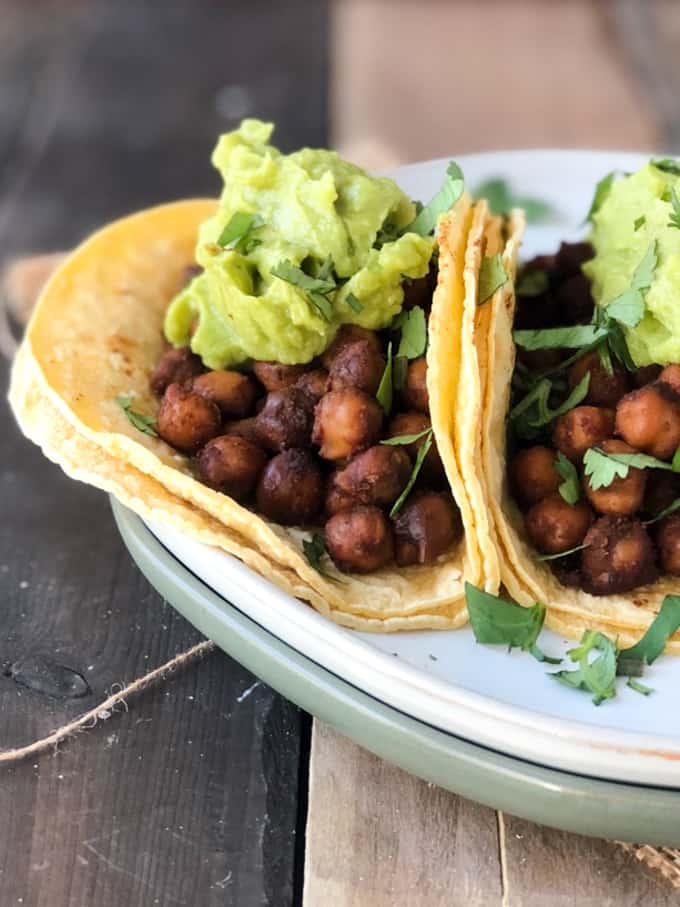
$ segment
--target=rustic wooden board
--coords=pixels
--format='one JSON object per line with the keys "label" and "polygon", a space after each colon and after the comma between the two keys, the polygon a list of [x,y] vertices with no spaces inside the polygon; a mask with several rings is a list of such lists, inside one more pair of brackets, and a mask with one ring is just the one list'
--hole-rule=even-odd
{"label": "rustic wooden board", "polygon": [[304,888],[304,907],[331,904],[335,907],[507,907],[572,907],[636,907],[643,903],[663,907],[678,904],[678,893],[657,873],[641,864],[615,844],[546,828],[480,806],[420,780],[366,752],[320,721],[313,724]]}
{"label": "rustic wooden board", "polygon": [[[278,119],[284,146],[325,142],[325,3],[296,0],[277,12],[267,2],[95,2],[57,5],[3,0],[0,11],[0,264],[19,252],[68,248],[96,225],[126,211],[169,198],[218,191],[208,156],[217,133],[251,112]],[[307,718],[223,654],[218,653],[138,698],[129,707],[61,748],[59,752],[0,774],[0,904],[36,907],[148,907],[152,905],[289,906],[294,898],[299,784],[305,782]],[[151,590],[134,566],[117,535],[106,496],[71,481],[17,434],[2,393],[0,401],[0,596],[3,624],[0,646],[0,748],[35,740],[101,700],[114,684],[132,680],[192,645],[200,636]],[[7,387],[7,366],[0,361],[0,387]]]}

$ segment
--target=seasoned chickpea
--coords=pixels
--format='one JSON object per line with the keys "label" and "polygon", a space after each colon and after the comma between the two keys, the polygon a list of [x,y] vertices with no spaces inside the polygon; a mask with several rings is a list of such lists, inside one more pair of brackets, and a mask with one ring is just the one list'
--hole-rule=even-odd
{"label": "seasoned chickpea", "polygon": [[355,498],[340,489],[335,482],[335,474],[328,479],[326,489],[325,503],[324,508],[327,515],[332,516],[339,512],[352,509],[361,503]]}
{"label": "seasoned chickpea", "polygon": [[331,517],[326,523],[324,533],[326,549],[337,567],[343,572],[367,573],[383,567],[393,559],[394,547],[392,529],[384,513],[378,507],[361,505],[351,510],[343,511]]}
{"label": "seasoned chickpea", "polygon": [[531,372],[541,372],[554,368],[560,364],[565,357],[565,353],[559,349],[524,350],[518,347],[517,352],[517,357]]}
{"label": "seasoned chickpea", "polygon": [[192,390],[216,404],[225,417],[235,419],[243,418],[251,414],[254,408],[257,395],[257,389],[254,381],[248,376],[235,371],[221,370],[217,370],[208,372],[193,379],[192,384]]}
{"label": "seasoned chickpea", "polygon": [[680,444],[680,402],[672,389],[663,383],[656,382],[629,393],[620,400],[616,410],[616,433],[632,446],[662,460],[670,459]]}
{"label": "seasoned chickpea", "polygon": [[181,384],[202,373],[203,366],[200,358],[187,347],[168,350],[163,354],[152,373],[150,380],[150,387],[155,394],[161,397],[169,385],[173,383]]}
{"label": "seasoned chickpea", "polygon": [[360,341],[364,341],[368,342],[376,353],[382,354],[382,345],[378,335],[374,332],[353,324],[344,324],[340,328],[333,341],[321,357],[321,363],[328,371],[331,367],[334,359],[344,347],[352,343]]}
{"label": "seasoned chickpea", "polygon": [[401,392],[404,403],[409,408],[429,415],[429,394],[427,386],[427,369],[426,356],[410,361],[406,373],[404,386]]}
{"label": "seasoned chickpea", "polygon": [[[592,507],[600,514],[625,515],[631,515],[640,510],[643,504],[647,475],[645,470],[629,467],[628,475],[624,478],[616,476],[610,485],[596,490],[592,488],[588,477],[583,476],[583,489]],[[600,446],[605,453],[620,453],[631,454],[637,452],[624,442],[612,439],[602,442]]]}
{"label": "seasoned chickpea", "polygon": [[256,498],[257,510],[268,519],[283,525],[305,525],[313,522],[320,512],[323,504],[324,482],[321,467],[315,456],[309,450],[291,449],[282,452],[269,461],[262,472],[256,490]]}
{"label": "seasoned chickpea", "polygon": [[430,491],[412,495],[395,518],[395,560],[400,567],[415,564],[431,564],[462,537],[463,529],[459,511],[450,496]]}
{"label": "seasoned chickpea", "polygon": [[421,278],[411,279],[405,280],[402,286],[404,293],[403,308],[407,310],[419,306],[427,310],[431,305],[433,293],[436,285],[436,273],[431,270],[428,274]]}
{"label": "seasoned chickpea", "polygon": [[234,435],[223,435],[210,440],[199,452],[196,460],[198,475],[203,482],[239,501],[249,496],[253,490],[259,477],[267,462],[266,454],[260,447],[241,437]]}
{"label": "seasoned chickpea", "polygon": [[613,434],[614,424],[614,414],[612,410],[590,406],[577,406],[556,420],[552,436],[553,444],[568,458],[574,462],[580,462],[585,452],[591,447],[597,446]]}
{"label": "seasoned chickpea", "polygon": [[157,430],[160,437],[172,446],[186,453],[193,453],[221,431],[221,419],[219,410],[215,404],[177,383],[169,384],[161,401],[157,417]]}
{"label": "seasoned chickpea", "polygon": [[326,369],[320,368],[308,372],[303,375],[296,381],[295,386],[304,391],[315,405],[329,389],[329,374]]}
{"label": "seasoned chickpea", "polygon": [[384,507],[391,505],[405,488],[412,470],[411,461],[405,450],[400,447],[376,445],[355,456],[344,469],[339,470],[335,475],[332,483],[338,494],[361,504],[373,504]]}
{"label": "seasoned chickpea", "polygon": [[[403,413],[399,413],[391,419],[389,426],[388,437],[395,437],[420,434],[431,427],[431,420],[422,413],[411,411]],[[422,476],[435,484],[444,483],[446,473],[433,436],[431,445],[422,465]],[[420,449],[426,442],[427,436],[425,435],[404,447],[414,462]]]}
{"label": "seasoned chickpea", "polygon": [[355,387],[372,396],[377,392],[385,367],[385,360],[381,353],[376,351],[372,345],[367,340],[360,340],[343,346],[332,361],[329,372],[331,390],[336,391],[351,387]]}
{"label": "seasoned chickpea", "polygon": [[646,518],[653,518],[672,504],[680,495],[680,475],[660,470],[649,470],[646,486],[643,509]]}
{"label": "seasoned chickpea", "polygon": [[581,544],[593,518],[590,508],[583,500],[573,505],[568,504],[557,491],[532,506],[525,516],[525,527],[530,540],[536,549],[545,554],[557,554],[571,549]]}
{"label": "seasoned chickpea", "polygon": [[376,444],[379,439],[383,421],[383,411],[375,399],[355,387],[337,391],[331,391],[323,397],[317,405],[314,412],[313,443],[320,445],[320,456],[325,459],[337,461],[346,459],[363,450]]}
{"label": "seasoned chickpea", "polygon": [[569,277],[557,286],[554,296],[558,309],[569,323],[581,323],[589,321],[592,316],[594,304],[591,293],[589,280],[581,273],[576,273]]}
{"label": "seasoned chickpea", "polygon": [[658,377],[658,381],[672,388],[676,394],[680,395],[680,364],[671,364],[663,369]]}
{"label": "seasoned chickpea", "polygon": [[673,514],[660,522],[656,535],[656,540],[661,569],[667,573],[680,576],[680,515]]}
{"label": "seasoned chickpea", "polygon": [[624,516],[605,515],[596,521],[585,536],[581,562],[582,584],[584,590],[595,595],[602,595],[628,592],[638,586],[652,582],[657,576],[652,542],[643,526],[637,521]]}
{"label": "seasoned chickpea", "polygon": [[265,388],[269,392],[282,390],[295,384],[303,374],[310,370],[310,365],[289,365],[268,361],[256,361],[253,366],[253,371],[256,377]]}
{"label": "seasoned chickpea", "polygon": [[279,451],[291,448],[303,448],[309,446],[313,421],[312,402],[304,391],[295,387],[288,387],[281,390],[269,393],[264,406],[255,418],[258,436],[262,445],[270,450]]}
{"label": "seasoned chickpea", "polygon": [[571,275],[581,273],[581,265],[592,258],[595,255],[593,245],[586,241],[572,243],[562,242],[558,251],[555,257],[555,268],[558,275],[563,279]]}
{"label": "seasoned chickpea", "polygon": [[523,506],[528,507],[557,491],[561,483],[562,479],[556,470],[557,454],[554,449],[538,445],[533,447],[521,450],[515,457],[510,467],[510,477],[514,495]]}
{"label": "seasoned chickpea", "polygon": [[661,366],[657,365],[651,365],[639,368],[633,373],[633,382],[636,387],[641,387],[654,381],[658,378],[662,370]]}
{"label": "seasoned chickpea", "polygon": [[255,417],[248,418],[229,422],[224,425],[223,432],[225,435],[241,437],[256,445],[261,445],[260,435],[257,429],[257,422]]}
{"label": "seasoned chickpea", "polygon": [[588,392],[586,399],[589,405],[614,408],[620,399],[628,392],[630,383],[627,371],[613,362],[613,371],[611,375],[602,365],[597,351],[592,351],[575,362],[568,371],[568,381],[570,389],[574,388],[584,377],[589,371],[590,377]]}

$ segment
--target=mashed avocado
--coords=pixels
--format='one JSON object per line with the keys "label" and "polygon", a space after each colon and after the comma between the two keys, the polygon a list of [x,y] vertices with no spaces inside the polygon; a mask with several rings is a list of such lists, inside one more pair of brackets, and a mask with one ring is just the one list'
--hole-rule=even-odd
{"label": "mashed avocado", "polygon": [[606,306],[630,286],[633,273],[652,243],[656,240],[658,260],[651,285],[646,295],[646,313],[635,328],[626,329],[626,339],[632,358],[638,366],[680,362],[680,228],[671,225],[672,206],[671,189],[680,195],[680,172],[666,172],[650,162],[639,171],[614,182],[606,198],[594,215],[591,239],[596,253],[595,258],[584,266],[584,271],[591,280],[594,299],[598,305]]}
{"label": "mashed avocado", "polygon": [[[293,364],[308,362],[325,349],[342,323],[351,322],[373,330],[386,327],[402,307],[404,278],[418,278],[427,274],[435,240],[412,233],[397,234],[415,218],[416,207],[391,179],[372,177],[331,151],[306,149],[285,156],[268,143],[273,126],[256,120],[244,120],[239,129],[221,136],[211,159],[225,181],[217,213],[201,226],[196,252],[197,263],[205,269],[172,301],[165,319],[165,333],[171,344],[191,346],[209,368],[233,367],[250,358]],[[308,290],[272,274],[285,261],[313,278],[331,274],[332,291],[326,291],[318,307]],[[221,245],[217,242],[236,215],[253,221],[244,242]]]}

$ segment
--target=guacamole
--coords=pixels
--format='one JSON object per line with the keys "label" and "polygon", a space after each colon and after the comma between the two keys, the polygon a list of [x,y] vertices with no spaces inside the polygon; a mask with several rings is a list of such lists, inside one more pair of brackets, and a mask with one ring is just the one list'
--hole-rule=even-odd
{"label": "guacamole", "polygon": [[637,172],[614,181],[607,196],[594,216],[591,240],[595,249],[595,257],[584,265],[584,271],[591,280],[593,296],[596,303],[605,307],[628,289],[634,272],[655,239],[658,258],[651,285],[646,295],[646,312],[637,327],[625,329],[627,344],[634,362],[639,366],[680,362],[680,228],[671,224],[672,209],[671,190],[680,194],[680,171],[666,172],[651,162]]}
{"label": "guacamole", "polygon": [[[250,119],[220,138],[211,159],[225,182],[217,211],[200,229],[196,252],[197,263],[205,269],[172,301],[165,319],[166,338],[176,346],[189,344],[209,368],[231,368],[249,359],[272,360],[287,364],[308,363],[328,346],[341,324],[351,322],[372,330],[384,329],[401,309],[403,298],[402,282],[427,275],[435,239],[403,231],[416,217],[416,207],[391,179],[372,177],[329,150],[304,149],[285,156],[269,143],[273,125]],[[225,233],[237,237],[225,243]],[[293,273],[295,279],[276,276]],[[237,223],[245,225],[240,237]]]}

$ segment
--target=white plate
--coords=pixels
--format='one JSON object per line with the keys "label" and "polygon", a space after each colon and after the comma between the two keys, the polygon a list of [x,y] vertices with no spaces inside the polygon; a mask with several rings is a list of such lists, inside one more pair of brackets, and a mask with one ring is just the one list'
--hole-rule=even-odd
{"label": "white plate", "polygon": [[[283,641],[350,683],[419,720],[498,751],[560,769],[611,779],[680,788],[680,711],[676,705],[680,682],[680,658],[663,658],[650,669],[644,680],[656,690],[647,698],[619,682],[617,697],[596,708],[586,694],[567,689],[545,675],[549,669],[526,654],[477,645],[470,630],[379,635],[352,632],[331,623],[308,607],[284,593],[223,552],[204,546],[162,526],[149,526],[161,542],[209,586]],[[636,170],[649,156],[606,152],[539,150],[489,153],[458,158],[470,189],[488,177],[504,176],[516,193],[535,196],[554,204],[556,214],[548,224],[528,227],[523,256],[554,250],[562,239],[573,239],[583,234],[582,224],[596,182],[611,169]],[[405,166],[391,174],[411,197],[427,200],[440,186],[448,160]],[[562,654],[569,643],[545,630],[540,641],[547,652]]]}

